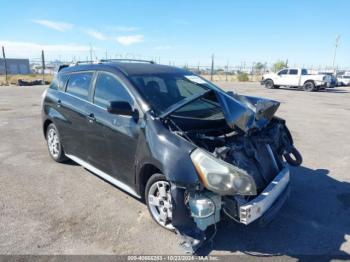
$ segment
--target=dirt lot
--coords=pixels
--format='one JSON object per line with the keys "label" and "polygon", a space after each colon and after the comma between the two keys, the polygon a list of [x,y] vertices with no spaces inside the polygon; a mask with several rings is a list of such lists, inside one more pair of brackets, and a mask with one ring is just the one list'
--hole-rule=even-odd
{"label": "dirt lot", "polygon": [[[151,220],[145,205],[100,179],[74,163],[58,164],[52,161],[49,157],[41,129],[40,102],[44,87],[0,87],[0,254],[184,254],[178,246],[180,240],[176,235],[160,228]],[[350,247],[350,87],[332,89],[325,92],[310,93],[288,90],[267,90],[255,83],[220,83],[223,88],[245,94],[264,96],[283,102],[277,114],[286,119],[294,137],[296,145],[303,154],[304,162],[302,167],[292,169],[291,186],[291,197],[273,222],[266,227],[251,226],[247,227],[233,223],[220,225],[214,244],[203,249],[202,254],[224,254],[285,255],[296,259],[309,254],[350,255]]]}

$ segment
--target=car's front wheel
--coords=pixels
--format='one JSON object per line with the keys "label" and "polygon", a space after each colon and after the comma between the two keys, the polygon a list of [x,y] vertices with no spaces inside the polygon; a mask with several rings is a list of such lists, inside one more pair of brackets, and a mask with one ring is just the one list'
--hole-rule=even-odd
{"label": "car's front wheel", "polygon": [[59,133],[56,127],[52,122],[48,127],[46,131],[46,136],[47,144],[50,155],[54,161],[58,162],[63,162],[69,159],[65,156],[64,152]]}
{"label": "car's front wheel", "polygon": [[268,78],[265,82],[265,87],[269,89],[273,89],[275,87],[274,84],[273,80],[269,79]]}
{"label": "car's front wheel", "polygon": [[145,198],[148,209],[154,221],[158,223],[161,226],[169,230],[174,230],[172,223],[172,206],[170,190],[170,183],[166,179],[164,175],[160,174],[154,174],[148,181],[146,187],[145,194]]}

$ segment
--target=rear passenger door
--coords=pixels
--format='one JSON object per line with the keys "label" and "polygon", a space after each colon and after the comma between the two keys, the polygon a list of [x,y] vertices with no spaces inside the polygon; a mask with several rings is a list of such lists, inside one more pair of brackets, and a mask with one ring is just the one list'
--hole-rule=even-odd
{"label": "rear passenger door", "polygon": [[298,69],[289,69],[288,74],[286,76],[287,82],[288,82],[290,86],[299,86],[299,82],[300,76],[298,73]]}
{"label": "rear passenger door", "polygon": [[57,102],[61,112],[67,120],[63,124],[63,134],[64,148],[66,153],[77,157],[83,160],[86,160],[86,150],[84,138],[86,127],[87,129],[86,117],[87,113],[86,109],[91,91],[91,83],[93,78],[94,72],[80,72],[76,73],[73,73],[69,75],[68,81],[65,92],[61,99]]}
{"label": "rear passenger door", "polygon": [[120,181],[129,185],[133,185],[134,181],[135,156],[139,132],[139,122],[132,117],[113,114],[109,113],[107,109],[111,101],[124,101],[129,102],[132,107],[140,110],[128,89],[121,79],[117,75],[107,72],[99,72],[96,77],[93,98],[93,104],[88,105],[88,113],[90,116],[88,123],[88,127],[86,131],[86,145],[88,149],[88,161],[94,166],[104,172],[114,177]]}

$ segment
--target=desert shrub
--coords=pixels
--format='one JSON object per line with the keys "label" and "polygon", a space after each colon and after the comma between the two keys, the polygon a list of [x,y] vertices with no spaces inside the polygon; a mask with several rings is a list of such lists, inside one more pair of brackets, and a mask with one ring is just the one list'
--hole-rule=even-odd
{"label": "desert shrub", "polygon": [[248,74],[244,72],[240,72],[239,74],[238,72],[237,79],[239,82],[245,82],[249,81],[249,79]]}

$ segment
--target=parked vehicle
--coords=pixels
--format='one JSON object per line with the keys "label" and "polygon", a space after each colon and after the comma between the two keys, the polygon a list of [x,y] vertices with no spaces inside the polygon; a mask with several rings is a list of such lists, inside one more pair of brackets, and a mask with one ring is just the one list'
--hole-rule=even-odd
{"label": "parked vehicle", "polygon": [[239,95],[231,92],[227,93],[212,83],[188,71],[179,68],[145,62],[116,60],[101,62],[97,64],[83,64],[61,68],[53,82],[43,95],[42,117],[43,131],[52,159],[58,162],[72,160],[128,193],[145,201],[154,221],[164,228],[176,231],[184,237],[183,246],[192,253],[205,242],[206,229],[220,221],[224,216],[246,225],[256,221],[267,222],[276,214],[288,196],[290,175],[287,162],[293,165],[301,165],[301,156],[293,145],[292,137],[283,119],[273,116],[279,106],[278,102],[266,99]]}
{"label": "parked vehicle", "polygon": [[313,75],[308,75],[307,69],[299,68],[285,68],[276,73],[269,73],[264,75],[261,84],[268,88],[268,89],[279,88],[280,86],[284,86],[292,88],[301,88],[305,91],[315,91],[327,88],[328,87],[334,87],[330,76],[321,74]]}
{"label": "parked vehicle", "polygon": [[338,82],[339,86],[349,86],[350,84],[350,75],[341,75],[337,77]]}
{"label": "parked vehicle", "polygon": [[330,85],[327,87],[333,88],[339,85],[338,82],[337,78],[333,73],[327,72],[319,72],[320,75],[328,75],[330,80]]}

